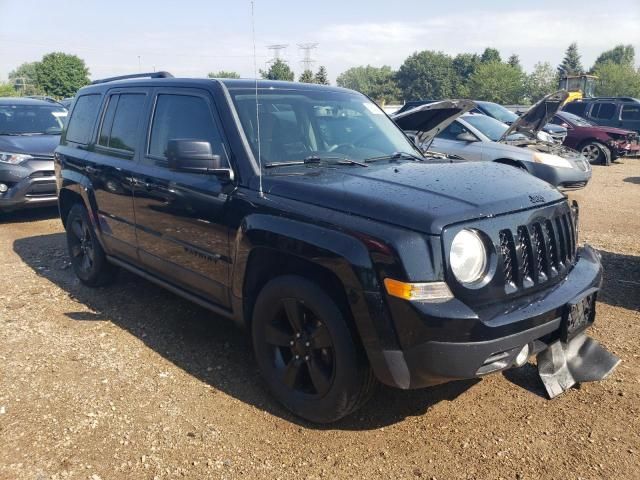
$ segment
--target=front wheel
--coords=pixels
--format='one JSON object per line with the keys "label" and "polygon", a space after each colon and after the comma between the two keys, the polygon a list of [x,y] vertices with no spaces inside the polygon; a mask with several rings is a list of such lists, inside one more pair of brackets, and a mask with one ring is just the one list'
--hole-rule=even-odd
{"label": "front wheel", "polygon": [[605,145],[596,141],[589,141],[580,146],[580,150],[583,156],[592,164],[610,165],[612,160],[611,150]]}
{"label": "front wheel", "polygon": [[262,289],[256,301],[252,323],[252,336],[255,355],[260,370],[268,386],[276,398],[295,414],[307,420],[318,423],[333,422],[355,411],[369,398],[375,384],[375,380],[361,347],[355,342],[344,313],[332,298],[316,284],[302,277],[288,275],[273,279]]}
{"label": "front wheel", "polygon": [[97,239],[85,207],[80,204],[75,204],[71,209],[67,217],[66,224],[67,244],[72,266],[76,275],[84,285],[94,287],[103,286],[114,280],[118,268],[107,261],[105,253]]}

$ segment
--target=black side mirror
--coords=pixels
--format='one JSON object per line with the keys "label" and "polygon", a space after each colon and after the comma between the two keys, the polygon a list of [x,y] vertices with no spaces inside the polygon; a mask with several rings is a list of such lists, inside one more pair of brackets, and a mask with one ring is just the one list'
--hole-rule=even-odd
{"label": "black side mirror", "polygon": [[221,174],[225,172],[231,178],[231,170],[223,166],[221,156],[213,154],[211,144],[207,141],[188,139],[169,139],[166,153],[169,169],[181,172],[211,174]]}
{"label": "black side mirror", "polygon": [[475,142],[478,140],[475,136],[468,132],[462,132],[456,136],[456,139],[460,141],[469,142]]}

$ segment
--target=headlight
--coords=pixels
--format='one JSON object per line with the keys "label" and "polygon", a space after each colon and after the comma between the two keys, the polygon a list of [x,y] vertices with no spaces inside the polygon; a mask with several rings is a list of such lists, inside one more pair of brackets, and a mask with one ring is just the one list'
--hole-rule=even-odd
{"label": "headlight", "polygon": [[485,246],[478,233],[472,230],[464,229],[459,232],[454,238],[451,246],[450,257],[450,263],[452,271],[458,281],[463,284],[470,284],[479,280],[485,275],[487,268],[487,254]]}
{"label": "headlight", "polygon": [[31,155],[26,154],[22,154],[7,152],[0,152],[0,162],[11,164],[18,164],[30,159],[33,158]]}
{"label": "headlight", "polygon": [[535,162],[544,164],[560,168],[573,168],[573,165],[566,159],[555,155],[537,152],[533,156]]}

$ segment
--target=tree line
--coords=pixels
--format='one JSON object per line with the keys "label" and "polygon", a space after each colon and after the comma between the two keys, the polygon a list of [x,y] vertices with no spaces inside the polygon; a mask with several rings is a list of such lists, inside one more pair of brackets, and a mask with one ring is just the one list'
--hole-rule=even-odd
{"label": "tree line", "polygon": [[[532,103],[557,89],[560,75],[590,73],[599,77],[595,93],[600,96],[640,96],[640,69],[635,68],[635,52],[632,45],[619,45],[602,53],[588,71],[583,67],[577,44],[573,42],[566,50],[562,62],[554,69],[549,62],[538,62],[529,74],[524,71],[516,53],[503,60],[498,49],[487,47],[482,54],[462,53],[454,56],[438,51],[427,50],[416,52],[406,58],[397,71],[388,66],[355,66],[341,73],[337,78],[336,85],[362,92],[382,104],[417,99],[469,98],[507,104]],[[76,56],[54,51],[44,56],[40,61],[22,64],[9,74],[9,83],[0,85],[0,96],[17,95],[47,95],[58,98],[73,96],[78,89],[89,83],[89,72],[83,60]],[[259,71],[262,78],[274,80],[295,81],[295,75],[287,63],[279,59],[270,64],[269,69]],[[320,66],[316,73],[306,69],[298,78],[299,82],[322,84],[330,84],[325,66]],[[237,72],[221,70],[207,74],[211,78],[241,78]]]}

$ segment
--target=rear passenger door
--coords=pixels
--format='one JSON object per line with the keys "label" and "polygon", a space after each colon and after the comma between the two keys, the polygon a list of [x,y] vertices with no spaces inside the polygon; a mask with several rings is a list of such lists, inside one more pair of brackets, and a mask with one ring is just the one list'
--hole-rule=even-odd
{"label": "rear passenger door", "polygon": [[134,199],[140,260],[148,271],[227,308],[230,303],[228,294],[230,257],[227,220],[227,197],[234,187],[230,180],[223,180],[214,174],[201,174],[172,171],[168,167],[166,152],[168,141],[172,139],[192,139],[209,141],[214,152],[229,166],[229,151],[213,101],[208,92],[197,89],[161,88],[154,90],[153,106],[149,116],[144,153],[134,179]]}
{"label": "rear passenger door", "polygon": [[85,159],[85,171],[92,183],[97,207],[98,218],[103,240],[109,252],[130,259],[137,259],[137,245],[135,227],[135,218],[132,191],[132,178],[135,162],[140,158],[143,113],[149,97],[148,89],[127,88],[109,91],[105,98],[95,143]]}

